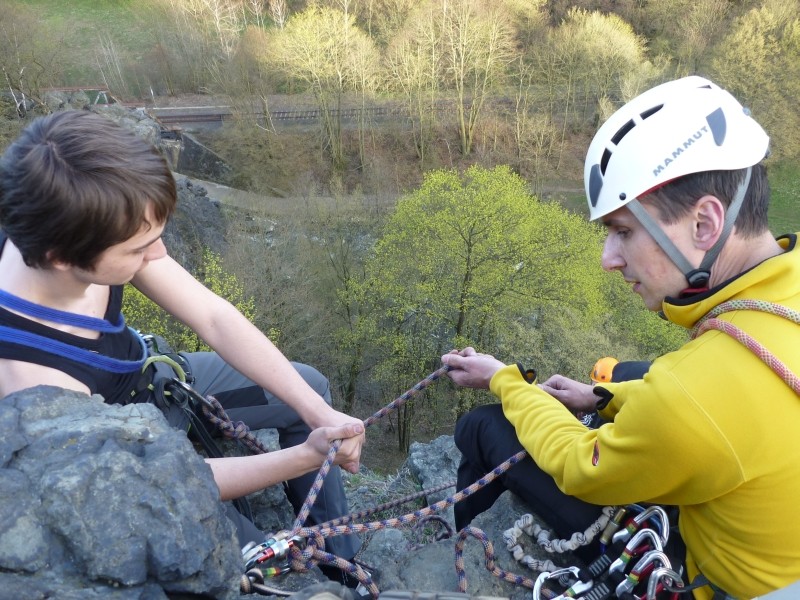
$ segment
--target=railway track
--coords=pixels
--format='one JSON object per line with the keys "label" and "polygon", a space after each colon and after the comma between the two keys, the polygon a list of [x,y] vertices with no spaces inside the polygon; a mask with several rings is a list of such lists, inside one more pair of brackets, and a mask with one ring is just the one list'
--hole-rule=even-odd
{"label": "railway track", "polygon": [[[151,108],[147,111],[163,124],[204,123],[223,122],[232,118],[234,113],[229,106],[216,106],[214,107],[191,107]],[[396,118],[408,115],[404,107],[391,105],[360,108],[335,109],[330,111],[331,116],[340,118],[344,120],[356,120],[363,117],[368,119],[385,118]],[[318,121],[323,113],[318,109],[298,109],[296,110],[275,110],[269,112],[269,119],[274,122],[307,122]],[[254,111],[253,115],[263,118],[263,113]]]}

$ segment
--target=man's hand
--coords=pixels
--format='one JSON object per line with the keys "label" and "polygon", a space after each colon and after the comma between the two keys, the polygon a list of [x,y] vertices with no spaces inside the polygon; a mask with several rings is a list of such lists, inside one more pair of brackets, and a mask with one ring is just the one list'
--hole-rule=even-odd
{"label": "man's hand", "polygon": [[454,350],[442,356],[442,363],[451,367],[451,370],[447,372],[448,377],[460,386],[474,388],[488,389],[490,380],[497,371],[506,365],[490,355],[478,353],[470,346],[460,351]]}
{"label": "man's hand", "polygon": [[600,398],[593,393],[593,386],[579,382],[557,374],[552,376],[538,386],[543,390],[553,396],[574,413],[583,412],[592,412],[596,410],[596,403]]}
{"label": "man's hand", "polygon": [[[364,438],[364,426],[362,422],[356,420],[339,426],[323,427],[312,430],[305,444],[319,455],[320,466],[329,452],[331,443],[339,438],[343,440],[333,462],[355,474],[358,470],[361,449]],[[355,470],[351,470],[353,464]]]}

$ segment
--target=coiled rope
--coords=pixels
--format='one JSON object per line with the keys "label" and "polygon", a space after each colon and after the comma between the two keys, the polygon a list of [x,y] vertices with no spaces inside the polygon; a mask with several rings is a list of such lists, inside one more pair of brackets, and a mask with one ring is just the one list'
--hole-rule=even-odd
{"label": "coiled rope", "polygon": [[723,332],[737,340],[751,351],[782,379],[796,394],[800,395],[800,379],[779,359],[775,356],[754,338],[728,321],[716,318],[720,314],[737,310],[752,310],[769,313],[786,319],[796,324],[800,324],[800,312],[793,310],[781,305],[765,301],[751,300],[730,300],[717,305],[695,324],[691,331],[692,340],[712,328]]}

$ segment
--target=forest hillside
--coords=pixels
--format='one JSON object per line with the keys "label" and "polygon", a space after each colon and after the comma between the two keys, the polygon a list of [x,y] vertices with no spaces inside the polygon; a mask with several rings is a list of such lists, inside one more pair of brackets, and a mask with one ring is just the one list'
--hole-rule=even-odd
{"label": "forest hillside", "polygon": [[[339,408],[365,418],[437,368],[441,353],[469,344],[506,360],[534,365],[543,376],[558,372],[583,380],[596,358],[650,359],[679,345],[686,335],[647,312],[621,279],[598,269],[603,232],[585,219],[582,168],[586,147],[598,125],[624,102],[659,82],[689,74],[707,76],[739,97],[771,134],[770,181],[774,191],[771,223],[776,234],[800,229],[800,8],[797,0],[108,0],[5,0],[0,17],[0,145],[4,146],[31,118],[60,108],[53,89],[107,90],[113,101],[144,110],[167,105],[224,105],[229,115],[221,125],[195,133],[233,169],[226,184],[254,194],[250,206],[225,209],[225,253],[206,252],[195,274],[235,303],[291,358],[315,365],[330,378]],[[386,450],[375,460],[395,468],[412,441],[451,432],[456,416],[490,397],[439,383],[419,404],[410,403],[371,436]],[[171,342],[191,351],[203,345],[130,292],[128,308],[140,328],[167,334]],[[274,118],[280,111],[314,110],[315,118],[290,124]]]}

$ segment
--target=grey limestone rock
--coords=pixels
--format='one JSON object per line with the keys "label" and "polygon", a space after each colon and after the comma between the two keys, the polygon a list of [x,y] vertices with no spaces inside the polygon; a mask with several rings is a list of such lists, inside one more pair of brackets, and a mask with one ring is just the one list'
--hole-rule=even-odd
{"label": "grey limestone rock", "polygon": [[[241,557],[232,524],[225,515],[211,472],[184,434],[169,427],[158,408],[148,404],[107,405],[99,398],[42,386],[11,395],[0,401],[0,424],[3,428],[0,450],[0,597],[31,597],[31,590],[41,590],[41,597],[76,598],[162,598],[168,593],[209,594],[216,598],[236,597],[242,569]],[[17,586],[26,593],[7,596]]]}

